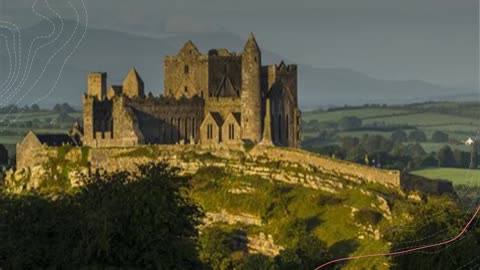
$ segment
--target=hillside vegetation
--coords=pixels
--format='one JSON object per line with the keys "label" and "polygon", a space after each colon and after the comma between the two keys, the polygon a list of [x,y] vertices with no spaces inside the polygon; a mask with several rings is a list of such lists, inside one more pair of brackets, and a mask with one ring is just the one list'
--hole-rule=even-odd
{"label": "hillside vegetation", "polygon": [[[459,232],[469,217],[456,202],[454,198],[430,196],[419,192],[405,192],[393,186],[370,182],[347,175],[305,168],[292,163],[278,163],[261,156],[248,157],[248,152],[253,153],[256,149],[241,151],[209,151],[191,150],[186,146],[177,152],[171,153],[171,149],[150,146],[134,149],[108,149],[110,156],[101,164],[115,164],[121,169],[131,169],[130,165],[165,158],[172,164],[181,167],[184,175],[189,178],[188,196],[200,205],[205,213],[199,240],[199,257],[207,269],[311,269],[332,259],[347,256],[387,252],[449,239]],[[476,236],[472,229],[458,245],[454,245],[445,250],[440,248],[432,251],[432,255],[427,258],[418,253],[401,257],[381,257],[336,264],[334,269],[426,269],[419,266],[431,265],[438,269],[448,269],[461,263],[468,263],[474,255],[480,252]],[[92,168],[92,158],[98,150],[60,148],[55,150],[57,158],[50,158],[44,175],[36,190],[46,194],[66,191],[74,195],[81,188],[70,183],[73,168]],[[350,166],[346,162],[338,161],[337,166]],[[15,182],[17,190],[21,185]],[[447,253],[450,261],[444,259]],[[86,163],[85,156],[89,157]]]}

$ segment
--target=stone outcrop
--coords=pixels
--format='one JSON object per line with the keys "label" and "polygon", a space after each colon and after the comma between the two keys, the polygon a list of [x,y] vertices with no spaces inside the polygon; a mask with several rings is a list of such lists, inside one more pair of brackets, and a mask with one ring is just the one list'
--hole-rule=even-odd
{"label": "stone outcrop", "polygon": [[[253,235],[247,235],[243,233],[238,233],[233,236],[237,243],[236,246],[244,247],[248,253],[257,253],[272,257],[278,255],[285,247],[275,244],[272,234],[266,234],[261,232]],[[241,213],[233,214],[223,210],[219,212],[207,212],[200,230],[213,225],[220,223],[232,225],[237,224],[260,226],[263,226],[260,217],[255,216],[245,213]]]}
{"label": "stone outcrop", "polygon": [[249,214],[244,213],[236,214],[230,214],[224,210],[220,212],[207,212],[205,218],[203,222],[205,227],[215,223],[225,223],[230,225],[240,223],[248,225],[252,225],[261,226],[262,223],[260,218]]}
{"label": "stone outcrop", "polygon": [[[399,171],[379,169],[348,162],[333,159],[297,149],[273,147],[258,145],[248,152],[241,146],[236,147],[188,145],[159,145],[113,148],[59,147],[40,147],[33,150],[29,156],[28,166],[21,168],[15,173],[8,173],[8,183],[14,183],[23,182],[22,186],[26,189],[36,188],[49,171],[41,170],[46,165],[59,167],[56,171],[66,170],[71,186],[78,185],[79,177],[82,173],[103,170],[109,172],[124,170],[135,171],[138,165],[150,162],[164,162],[181,169],[181,174],[193,174],[199,169],[205,167],[220,167],[230,172],[240,175],[249,175],[258,176],[266,179],[299,185],[328,192],[335,193],[344,188],[367,183],[373,183],[396,189],[400,192],[417,190],[421,191],[424,186],[427,192],[433,194],[439,194],[447,192],[453,192],[453,188],[444,181],[433,181],[425,178],[423,185],[407,185]],[[386,202],[382,201],[378,203],[386,210]]]}

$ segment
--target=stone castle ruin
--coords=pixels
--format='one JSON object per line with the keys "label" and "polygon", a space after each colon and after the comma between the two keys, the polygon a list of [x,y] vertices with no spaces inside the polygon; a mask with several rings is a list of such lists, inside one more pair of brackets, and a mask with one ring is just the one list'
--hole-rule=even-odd
{"label": "stone castle ruin", "polygon": [[231,52],[226,49],[213,49],[203,55],[190,40],[186,43],[176,56],[166,56],[164,63],[164,95],[159,97],[146,96],[144,83],[135,69],[130,70],[122,85],[114,85],[107,87],[107,73],[89,73],[88,78],[88,91],[83,97],[83,145],[93,147],[133,146],[147,144],[222,144],[226,145],[250,143],[255,144],[260,143],[291,147],[300,147],[301,113],[298,107],[297,88],[297,66],[285,64],[262,66],[261,59],[261,52],[252,33],[240,54]]}
{"label": "stone castle ruin", "polygon": [[[356,183],[375,183],[407,191],[421,190],[429,193],[440,194],[454,192],[451,182],[434,181],[406,176],[397,171],[384,170],[324,157],[298,149],[301,142],[301,113],[298,107],[297,88],[297,66],[285,64],[262,66],[261,53],[254,36],[250,35],[241,53],[234,53],[224,49],[214,49],[203,55],[191,41],[186,42],[177,55],[165,57],[164,96],[145,95],[145,84],[135,69],[131,69],[121,85],[107,86],[107,74],[98,72],[89,73],[87,91],[83,96],[83,125],[75,124],[67,134],[36,134],[31,131],[16,147],[16,171],[11,171],[7,179],[10,187],[38,187],[45,177],[59,181],[67,176],[73,186],[76,173],[103,170],[134,170],[135,165],[153,161],[170,163],[186,172],[194,173],[200,166],[223,166],[234,171],[330,191],[341,188],[341,181],[346,180]],[[281,168],[281,164],[290,164],[289,169]],[[254,149],[242,145],[255,145]]]}

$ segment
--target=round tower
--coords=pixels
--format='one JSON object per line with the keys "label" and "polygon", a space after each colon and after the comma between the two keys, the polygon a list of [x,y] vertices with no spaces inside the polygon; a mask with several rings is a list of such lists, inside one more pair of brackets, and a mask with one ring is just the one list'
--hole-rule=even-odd
{"label": "round tower", "polygon": [[254,36],[251,33],[242,53],[242,76],[241,99],[241,115],[242,139],[251,141],[254,143],[260,142],[262,135],[262,117],[261,76],[261,53]]}

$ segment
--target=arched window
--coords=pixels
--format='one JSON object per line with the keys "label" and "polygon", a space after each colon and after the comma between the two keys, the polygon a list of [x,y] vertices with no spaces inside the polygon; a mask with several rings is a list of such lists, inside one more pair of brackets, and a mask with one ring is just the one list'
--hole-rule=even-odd
{"label": "arched window", "polygon": [[190,138],[188,130],[189,130],[189,118],[187,117],[184,122],[184,130],[185,140],[189,140]]}
{"label": "arched window", "polygon": [[186,65],[184,67],[184,72],[185,74],[189,74],[189,67],[190,66]]}
{"label": "arched window", "polygon": [[207,138],[208,140],[212,140],[213,138],[213,125],[211,124],[207,124]]}
{"label": "arched window", "polygon": [[230,140],[234,140],[235,138],[235,125],[233,124],[229,124],[229,138]]}
{"label": "arched window", "polygon": [[282,132],[281,121],[281,117],[282,119],[281,115],[278,115],[278,139],[281,140],[282,138]]}
{"label": "arched window", "polygon": [[181,124],[181,120],[182,119],[178,118],[177,127],[177,141],[181,140],[182,137],[180,136],[182,135],[181,132],[182,125]]}
{"label": "arched window", "polygon": [[195,123],[195,118],[192,118],[192,130],[191,128],[192,138],[196,139],[195,138],[196,134],[195,135],[196,130]]}
{"label": "arched window", "polygon": [[159,129],[158,131],[160,143],[163,142],[164,136],[164,120],[162,119],[159,120],[159,126],[158,124]]}
{"label": "arched window", "polygon": [[174,138],[175,122],[174,118],[171,118],[170,125],[170,139],[173,143]]}
{"label": "arched window", "polygon": [[286,118],[286,124],[285,128],[286,132],[286,138],[288,141],[289,137],[289,117],[287,113]]}

